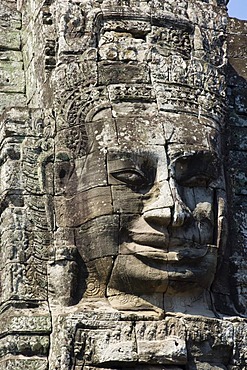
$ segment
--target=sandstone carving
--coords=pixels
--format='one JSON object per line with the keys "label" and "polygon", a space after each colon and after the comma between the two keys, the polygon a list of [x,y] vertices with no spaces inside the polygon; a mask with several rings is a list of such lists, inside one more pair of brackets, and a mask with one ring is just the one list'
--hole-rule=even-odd
{"label": "sandstone carving", "polygon": [[27,0],[2,0],[0,10],[0,50],[1,220],[1,306],[0,369],[81,370],[143,370],[247,370],[246,309],[247,305],[246,220],[246,152],[247,103],[246,96],[246,22],[228,18],[226,0]]}

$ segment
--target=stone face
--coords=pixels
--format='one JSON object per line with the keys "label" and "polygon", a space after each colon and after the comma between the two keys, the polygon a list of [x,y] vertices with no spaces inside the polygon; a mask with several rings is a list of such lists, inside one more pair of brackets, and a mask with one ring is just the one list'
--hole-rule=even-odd
{"label": "stone face", "polygon": [[246,258],[246,110],[246,22],[228,18],[225,0],[116,0],[85,1],[61,0],[1,0],[0,9],[0,224],[1,248],[0,277],[0,369],[83,370],[142,370],[244,370],[246,366],[246,301],[247,297]]}

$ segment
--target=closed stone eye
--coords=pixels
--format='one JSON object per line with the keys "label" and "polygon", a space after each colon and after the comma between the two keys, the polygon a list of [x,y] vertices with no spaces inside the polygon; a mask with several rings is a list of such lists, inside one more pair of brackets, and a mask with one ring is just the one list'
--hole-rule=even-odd
{"label": "closed stone eye", "polygon": [[139,186],[139,187],[147,185],[147,179],[146,179],[144,174],[139,170],[133,169],[125,169],[123,170],[122,170],[111,172],[111,176],[112,176],[119,181],[131,186]]}

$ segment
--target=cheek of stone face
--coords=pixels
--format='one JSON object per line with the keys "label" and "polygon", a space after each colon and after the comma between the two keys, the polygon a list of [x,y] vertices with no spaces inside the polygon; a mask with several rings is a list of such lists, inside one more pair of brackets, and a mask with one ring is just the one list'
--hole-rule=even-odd
{"label": "cheek of stone face", "polygon": [[83,224],[75,229],[75,240],[76,246],[84,262],[86,262],[105,257],[112,256],[116,256],[118,252],[119,236],[119,215],[103,215],[87,222]]}
{"label": "cheek of stone face", "polygon": [[176,252],[178,261],[168,264],[169,288],[166,294],[173,294],[176,292],[181,292],[196,289],[205,289],[209,288],[214,278],[217,262],[218,250],[214,237],[216,224],[213,210],[214,202],[214,190],[205,187],[195,188],[184,188],[182,192],[180,186],[180,194],[183,201],[190,210],[191,215],[187,222],[183,227],[170,229],[170,245],[169,250]]}
{"label": "cheek of stone face", "polygon": [[177,293],[175,292],[184,293],[191,292],[194,290],[201,290],[208,289],[213,281],[216,269],[217,261],[218,249],[214,246],[210,246],[205,250],[205,254],[199,259],[195,260],[191,259],[188,262],[173,264],[172,263],[168,265],[168,274],[169,286],[166,294]]}
{"label": "cheek of stone face", "polygon": [[202,188],[185,188],[180,191],[182,201],[189,210],[190,214],[190,218],[186,221],[183,227],[177,228],[171,228],[171,248],[177,243],[175,241],[180,239],[190,241],[201,245],[216,244],[216,242],[213,238],[214,234],[214,229],[216,226],[215,218],[214,206],[214,189],[205,188],[201,187]]}
{"label": "cheek of stone face", "polygon": [[62,227],[77,227],[86,223],[96,218],[106,215],[112,214],[112,205],[111,190],[109,186],[104,187],[97,187],[89,189],[83,192],[76,193],[68,198],[63,196],[59,196],[55,197],[55,210],[57,226]]}
{"label": "cheek of stone face", "polygon": [[107,184],[107,175],[104,152],[96,151],[86,155],[81,158],[77,158],[66,162],[55,163],[54,169],[55,179],[55,195],[54,203],[56,222],[58,227],[78,227],[91,221],[99,217],[113,214],[111,189]]}
{"label": "cheek of stone face", "polygon": [[199,233],[200,238],[200,242],[202,245],[205,244],[212,244],[213,242],[214,222],[213,209],[212,211],[213,206],[212,204],[213,200],[212,198],[211,202],[199,202],[193,212],[193,216],[196,221]]}

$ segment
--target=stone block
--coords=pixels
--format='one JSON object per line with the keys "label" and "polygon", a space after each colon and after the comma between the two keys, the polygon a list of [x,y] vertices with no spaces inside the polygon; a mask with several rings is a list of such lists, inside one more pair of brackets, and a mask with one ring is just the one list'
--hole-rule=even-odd
{"label": "stone block", "polygon": [[247,127],[238,127],[230,126],[229,129],[231,133],[230,134],[230,138],[229,149],[239,151],[247,151]]}
{"label": "stone block", "polygon": [[[106,167],[105,154],[99,151],[88,154],[88,155],[83,158],[79,158],[74,161],[56,161],[54,167],[55,194],[64,194],[68,197],[73,196],[77,193],[86,191],[96,187],[103,186],[107,186],[107,171]],[[59,151],[57,155],[59,157]],[[52,175],[49,177],[52,178]]]}
{"label": "stone block", "polygon": [[1,49],[14,50],[18,51],[21,47],[21,43],[20,32],[17,30],[13,30],[4,28],[0,26],[0,47]]}
{"label": "stone block", "polygon": [[118,252],[119,242],[118,238],[119,230],[119,215],[107,215],[105,216],[101,216],[94,219],[85,223],[75,230],[75,243],[81,256],[84,261],[88,261],[107,256],[115,256]]}
{"label": "stone block", "polygon": [[114,212],[119,214],[124,213],[139,214],[142,212],[143,208],[143,196],[141,193],[133,191],[132,189],[124,184],[120,185],[111,185],[112,193],[113,208]]}
{"label": "stone block", "polygon": [[16,300],[19,301],[41,300],[42,301],[47,299],[47,282],[46,263],[40,263],[37,261],[31,261],[31,263],[25,265],[17,262],[7,263],[4,267],[2,274],[2,279],[5,283],[3,287],[2,294],[2,301],[4,302]]}
{"label": "stone block", "polygon": [[78,273],[79,267],[75,260],[68,259],[64,256],[60,256],[59,260],[49,264],[48,267],[48,290],[49,300],[50,304],[58,306],[71,306],[77,303],[81,294],[80,294],[86,282],[82,281],[78,282]]}
{"label": "stone block", "polygon": [[113,257],[102,257],[85,263],[85,268],[82,272],[82,280],[83,278],[81,289],[85,285],[85,292],[83,292],[83,298],[103,298],[106,296],[107,284],[108,283],[110,274],[112,270],[113,262]]}
{"label": "stone block", "polygon": [[147,65],[143,64],[129,64],[117,63],[113,63],[99,62],[99,85],[107,85],[123,83],[127,83],[130,81],[133,83],[149,83],[150,81],[149,73],[149,69]]}
{"label": "stone block", "polygon": [[20,29],[22,24],[21,15],[17,10],[16,4],[15,2],[11,0],[3,1],[1,2],[0,11],[0,25],[5,28],[16,29]]}
{"label": "stone block", "polygon": [[2,50],[1,52],[0,50],[0,59],[1,63],[9,63],[14,62],[18,63],[18,62],[22,63],[23,61],[23,56],[21,52],[21,51],[6,50]]}
{"label": "stone block", "polygon": [[13,93],[9,94],[6,92],[0,92],[0,114],[7,108],[14,107],[12,106],[21,107],[25,107],[26,105],[26,97],[24,94],[20,93]]}
{"label": "stone block", "polygon": [[204,320],[201,316],[199,320],[191,317],[185,320],[185,324],[188,335],[187,341],[188,355],[189,361],[193,358],[195,362],[209,363],[212,367],[215,366],[221,368],[220,366],[227,366],[231,357],[234,343],[234,328],[232,323],[208,318]]}
{"label": "stone block", "polygon": [[78,354],[77,365],[82,364],[82,358],[80,358],[80,348],[83,343],[83,338],[88,343],[94,343],[94,348],[93,352],[86,352],[84,359],[86,365],[96,365],[100,364],[101,366],[110,362],[117,364],[132,362],[136,361],[137,357],[133,325],[131,322],[121,322],[117,323],[107,323],[106,327],[99,330],[92,331],[92,332],[78,328],[75,337],[75,349]]}
{"label": "stone block", "polygon": [[0,59],[0,91],[2,92],[13,93],[23,93],[24,95],[25,89],[25,83],[23,67],[23,63],[21,62],[15,62],[7,61],[9,62],[1,61]]}
{"label": "stone block", "polygon": [[239,321],[234,324],[235,334],[235,339],[234,337],[235,345],[237,350],[235,351],[233,356],[234,360],[233,360],[236,367],[240,367],[238,368],[243,370],[246,365],[247,361],[247,351],[245,343],[247,342],[247,326],[246,322],[242,321],[242,322]]}
{"label": "stone block", "polygon": [[[240,21],[236,19],[232,19],[229,25],[229,29],[235,22],[238,26],[238,32],[236,32],[236,29],[230,29],[228,36],[228,53],[229,63],[233,69],[234,72],[237,76],[246,80],[247,73],[246,62],[247,55],[246,38],[246,27],[244,27],[245,23]],[[231,81],[236,85],[237,85],[237,78],[234,83],[234,80]]]}
{"label": "stone block", "polygon": [[26,206],[27,227],[30,231],[37,232],[44,232],[48,231],[53,230],[53,202],[51,202],[49,197],[42,196],[36,195],[30,195],[24,197],[25,208]]}
{"label": "stone block", "polygon": [[[247,127],[247,117],[246,117],[242,115],[238,115],[233,111],[230,112],[229,123],[229,136],[231,135],[231,131],[232,129],[234,133],[234,127]],[[230,102],[229,106],[231,104]]]}
{"label": "stone block", "polygon": [[1,236],[3,239],[1,251],[2,255],[2,260],[4,263],[13,262],[23,263],[27,263],[34,258],[40,258],[41,262],[40,261],[41,266],[45,260],[48,260],[49,254],[49,248],[51,241],[51,236],[49,231],[40,231],[37,227],[33,228],[31,222],[29,224],[26,217],[22,220],[18,220],[18,215],[14,215],[15,219],[12,224],[9,222],[6,228],[1,231]]}
{"label": "stone block", "polygon": [[[246,184],[247,168],[246,163],[247,157],[247,153],[243,151],[236,151],[233,150],[229,152],[229,160],[228,173],[230,177],[231,188],[231,192],[232,194],[241,195],[245,195],[247,194],[246,190],[247,182]],[[233,139],[231,140],[234,140],[234,136]]]}
{"label": "stone block", "polygon": [[7,358],[3,358],[0,362],[0,370],[6,370],[4,369],[12,370],[16,370],[17,368],[20,370],[31,370],[36,369],[43,370],[47,370],[48,363],[47,359],[40,357],[36,356],[33,358],[24,358],[21,356],[8,356]]}
{"label": "stone block", "polygon": [[[150,295],[154,295],[154,293],[162,293],[166,291],[168,286],[168,273],[165,261],[160,262],[149,256],[140,254],[141,255],[136,254],[122,255],[118,255],[114,263],[114,264],[110,280],[108,286],[108,295],[115,295],[113,290],[123,292],[139,296],[142,294]],[[112,294],[109,294],[110,290]]]}
{"label": "stone block", "polygon": [[[119,144],[123,146],[126,145],[131,145],[135,140],[138,144],[138,147],[143,147],[142,142],[139,141],[140,136],[145,144],[145,150],[148,151],[148,146],[157,145],[161,146],[165,144],[165,137],[162,122],[162,115],[160,116],[152,115],[151,112],[146,114],[146,116],[140,106],[140,113],[138,109],[135,110],[136,116],[130,115],[124,117],[123,111],[121,117],[115,109],[116,119],[116,124],[119,141]],[[117,109],[117,106],[113,107]]]}
{"label": "stone block", "polygon": [[43,336],[27,335],[8,335],[0,339],[0,352],[2,357],[12,354],[12,355],[35,356],[47,356],[49,351],[49,345],[50,345],[48,336]]}
{"label": "stone block", "polygon": [[29,307],[28,312],[25,307],[24,309],[19,309],[11,307],[7,310],[1,313],[1,319],[0,324],[1,332],[3,336],[12,333],[18,333],[21,335],[29,334],[31,333],[37,336],[41,334],[43,336],[48,335],[51,331],[51,319],[47,304],[41,307],[37,308]]}
{"label": "stone block", "polygon": [[108,86],[109,96],[111,102],[118,104],[119,102],[123,103],[124,102],[131,102],[139,104],[153,103],[156,102],[156,95],[154,90],[150,84],[142,84],[138,83],[134,84],[124,83],[116,83],[116,84]]}
{"label": "stone block", "polygon": [[4,114],[1,116],[0,125],[0,141],[3,148],[6,144],[11,146],[11,142],[18,147],[17,144],[23,141],[24,136],[28,136],[31,132],[31,122],[29,112],[26,108],[10,108],[5,110]]}
{"label": "stone block", "polygon": [[105,186],[101,187],[96,187],[80,193],[76,194],[71,198],[67,199],[62,196],[56,196],[54,202],[56,222],[57,226],[62,227],[75,227],[80,225],[90,220],[100,216],[112,214],[113,211],[112,206],[112,199],[111,190],[109,186]]}
{"label": "stone block", "polygon": [[23,190],[23,186],[21,176],[21,168],[20,161],[16,160],[13,160],[9,159],[2,164],[0,170],[0,176],[2,180],[0,186],[0,194],[2,195],[7,192],[10,191],[13,193],[19,194]]}
{"label": "stone block", "polygon": [[89,113],[87,117],[88,121],[86,128],[87,129],[89,142],[88,141],[89,152],[100,151],[104,153],[106,150],[106,148],[117,145],[118,139],[116,129],[116,125],[112,109],[109,103],[106,103],[106,106],[99,106],[99,109],[93,110]]}

